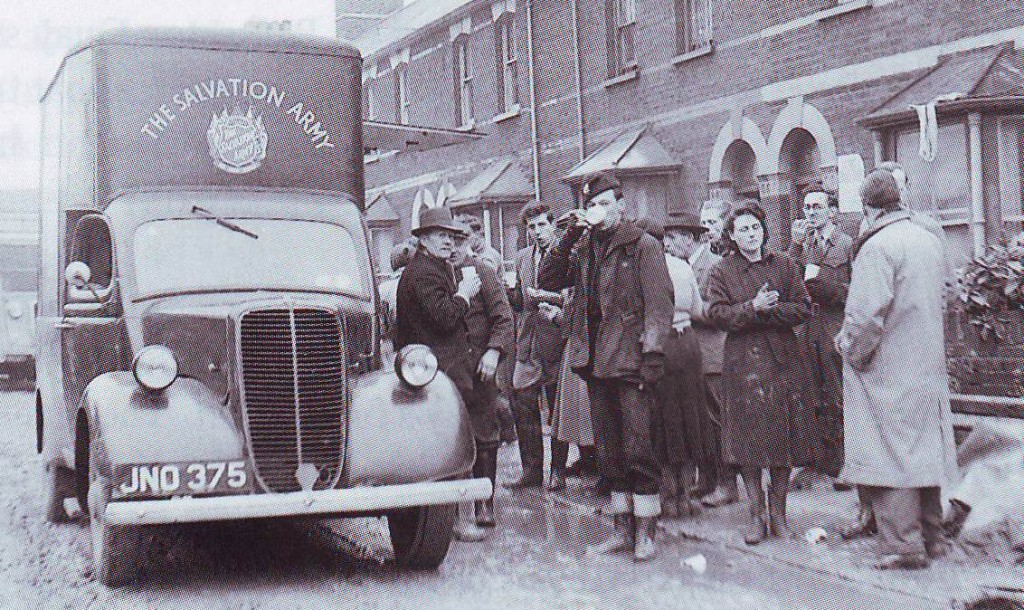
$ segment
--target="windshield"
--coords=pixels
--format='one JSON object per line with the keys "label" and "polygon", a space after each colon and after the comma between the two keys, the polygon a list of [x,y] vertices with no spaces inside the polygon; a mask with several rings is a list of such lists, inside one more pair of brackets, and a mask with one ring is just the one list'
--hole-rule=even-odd
{"label": "windshield", "polygon": [[369,295],[355,241],[347,229],[333,224],[309,221],[231,218],[232,223],[259,237],[255,238],[226,227],[209,218],[149,221],[134,231],[133,250],[139,298],[176,293],[252,289],[334,292],[365,297]]}

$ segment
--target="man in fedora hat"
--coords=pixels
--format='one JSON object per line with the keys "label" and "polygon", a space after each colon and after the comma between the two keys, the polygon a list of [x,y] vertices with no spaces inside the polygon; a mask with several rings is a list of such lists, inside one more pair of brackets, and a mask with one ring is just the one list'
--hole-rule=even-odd
{"label": "man in fedora hat", "polygon": [[394,338],[396,352],[409,344],[424,344],[431,348],[438,360],[438,368],[450,377],[466,401],[471,392],[473,383],[465,318],[471,301],[481,290],[481,279],[474,274],[457,280],[456,271],[449,261],[456,246],[456,236],[462,232],[446,207],[424,209],[420,215],[420,225],[411,231],[418,239],[417,252],[405,269],[399,282],[396,297],[396,324]]}
{"label": "man in fedora hat", "polygon": [[654,536],[661,507],[659,496],[660,467],[656,461],[652,441],[653,390],[664,374],[664,347],[670,331],[673,312],[673,291],[661,242],[625,218],[621,183],[611,174],[599,174],[583,189],[589,211],[576,217],[556,247],[541,261],[538,284],[543,290],[558,291],[573,286],[575,297],[567,313],[568,335],[566,354],[569,366],[587,381],[600,472],[611,483],[611,501],[606,512],[614,516],[614,534],[593,549],[601,553],[632,551],[636,561],[650,560],[656,553]]}

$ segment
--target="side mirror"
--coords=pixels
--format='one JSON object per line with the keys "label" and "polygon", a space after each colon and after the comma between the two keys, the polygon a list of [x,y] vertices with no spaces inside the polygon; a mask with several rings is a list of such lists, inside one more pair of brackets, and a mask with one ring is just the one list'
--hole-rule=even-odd
{"label": "side mirror", "polygon": [[91,270],[86,263],[79,261],[73,261],[66,266],[65,273],[65,280],[69,287],[85,291],[88,287],[88,283],[91,278]]}

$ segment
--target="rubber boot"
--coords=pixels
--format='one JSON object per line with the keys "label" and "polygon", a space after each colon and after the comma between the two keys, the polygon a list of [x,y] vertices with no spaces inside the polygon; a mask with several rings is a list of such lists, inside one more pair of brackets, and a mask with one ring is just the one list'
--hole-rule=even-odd
{"label": "rubber boot", "polygon": [[681,495],[682,491],[679,487],[677,473],[677,468],[673,466],[663,466],[661,470],[662,475],[660,491],[662,502],[662,514],[665,518],[674,519],[680,517]]}
{"label": "rubber boot", "polygon": [[789,528],[787,523],[786,508],[791,468],[779,467],[770,469],[771,483],[769,490],[768,506],[771,532],[771,536],[788,539],[793,537],[793,533]]}
{"label": "rubber boot", "polygon": [[728,505],[737,502],[739,498],[738,487],[736,479],[737,471],[736,466],[726,465],[721,468],[719,484],[715,491],[701,499],[702,504],[710,508],[715,508]]}
{"label": "rubber boot", "polygon": [[765,497],[761,482],[761,469],[755,468],[742,468],[742,475],[749,501],[750,519],[747,527],[743,530],[745,544],[756,545],[763,541],[768,535],[768,525],[765,519]]}
{"label": "rubber boot", "polygon": [[613,533],[607,539],[600,543],[588,548],[592,553],[599,554],[611,554],[621,552],[634,551],[635,542],[634,519],[633,514],[617,514],[613,516]]}
{"label": "rubber boot", "polygon": [[[693,496],[696,489],[696,473],[693,465],[682,465],[677,470],[678,487],[677,512],[682,517],[692,517],[701,514],[701,503]],[[663,515],[669,506],[669,501],[663,501]]]}
{"label": "rubber boot", "polygon": [[635,526],[634,560],[639,562],[651,560],[656,556],[658,551],[655,539],[657,529],[658,517],[635,517]]}
{"label": "rubber boot", "polygon": [[547,489],[551,491],[556,491],[565,489],[566,485],[566,464],[568,459],[569,443],[557,440],[553,436],[550,441],[551,447],[551,459],[549,479]]}
{"label": "rubber boot", "polygon": [[497,453],[498,445],[487,443],[477,445],[477,457],[474,467],[474,476],[488,478],[492,484],[492,493],[490,498],[475,502],[476,525],[483,527],[494,527],[496,523],[494,512],[494,495],[496,487]]}

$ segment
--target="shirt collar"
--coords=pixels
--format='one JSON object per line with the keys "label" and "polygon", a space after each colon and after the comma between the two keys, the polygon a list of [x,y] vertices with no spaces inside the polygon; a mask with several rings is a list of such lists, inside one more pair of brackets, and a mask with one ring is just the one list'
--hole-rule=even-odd
{"label": "shirt collar", "polygon": [[706,242],[702,242],[694,251],[691,255],[686,261],[692,264],[696,260],[697,260],[703,255],[705,251],[710,249],[710,243]]}

